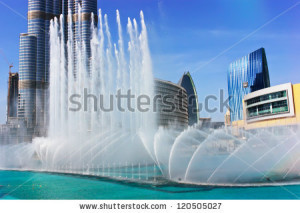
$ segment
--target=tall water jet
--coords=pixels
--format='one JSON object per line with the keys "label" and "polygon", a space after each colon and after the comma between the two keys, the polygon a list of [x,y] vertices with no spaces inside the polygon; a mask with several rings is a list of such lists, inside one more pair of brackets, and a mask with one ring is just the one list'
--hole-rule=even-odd
{"label": "tall water jet", "polygon": [[[55,167],[63,164],[72,165],[76,168],[89,170],[92,165],[97,165],[103,163],[112,165],[116,162],[127,162],[131,164],[137,164],[146,159],[153,163],[154,155],[151,144],[154,136],[156,120],[155,115],[152,111],[153,107],[149,106],[150,112],[139,112],[135,102],[130,101],[135,112],[125,111],[119,111],[114,98],[119,92],[125,95],[129,92],[136,97],[143,95],[153,98],[154,88],[151,60],[148,44],[147,31],[142,11],[140,15],[141,21],[141,29],[140,33],[135,20],[133,29],[130,22],[128,22],[129,39],[128,44],[128,51],[125,50],[120,15],[118,10],[116,14],[118,37],[118,43],[113,45],[107,17],[99,9],[99,28],[92,22],[91,28],[92,34],[91,43],[91,58],[87,57],[85,44],[80,38],[75,41],[72,32],[72,15],[68,16],[69,31],[68,42],[65,43],[64,27],[63,23],[66,17],[61,16],[59,20],[55,18],[51,21],[50,32],[50,116],[49,137],[45,139],[36,139],[37,152],[41,162],[49,167]],[[80,19],[81,9],[79,4],[79,29],[83,23]],[[75,98],[78,102],[74,105]],[[76,106],[80,107],[74,110]]]}

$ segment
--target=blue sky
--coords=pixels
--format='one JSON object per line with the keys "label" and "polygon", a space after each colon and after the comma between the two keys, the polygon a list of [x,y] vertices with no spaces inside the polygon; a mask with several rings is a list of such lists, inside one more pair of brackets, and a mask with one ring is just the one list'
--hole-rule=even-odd
{"label": "blue sky", "polygon": [[[208,95],[218,95],[221,88],[227,93],[227,67],[233,61],[261,47],[265,47],[270,72],[271,86],[287,82],[300,83],[300,3],[296,6],[297,0],[185,0],[99,0],[98,5],[109,18],[112,34],[116,36],[115,10],[119,8],[125,31],[127,17],[139,18],[139,11],[143,9],[148,30],[150,48],[152,56],[154,72],[155,77],[175,82],[179,80],[184,71],[190,71],[196,85],[200,103],[204,101],[204,97]],[[5,54],[8,61],[14,63],[13,71],[18,71],[18,60],[19,34],[27,31],[27,0],[0,0],[0,49]],[[0,123],[5,123],[8,71],[8,65],[0,54]],[[224,120],[224,113],[219,112],[211,114],[202,111],[200,116],[211,117],[217,121]],[[211,102],[211,107],[219,105]]]}

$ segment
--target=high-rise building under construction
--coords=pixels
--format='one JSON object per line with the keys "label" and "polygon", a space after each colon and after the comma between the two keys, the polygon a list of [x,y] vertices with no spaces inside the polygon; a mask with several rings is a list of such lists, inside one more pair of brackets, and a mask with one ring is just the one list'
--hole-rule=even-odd
{"label": "high-rise building under construction", "polygon": [[7,105],[7,120],[11,117],[17,117],[17,112],[18,94],[18,87],[19,77],[18,73],[11,73],[10,71],[9,75],[8,88]]}

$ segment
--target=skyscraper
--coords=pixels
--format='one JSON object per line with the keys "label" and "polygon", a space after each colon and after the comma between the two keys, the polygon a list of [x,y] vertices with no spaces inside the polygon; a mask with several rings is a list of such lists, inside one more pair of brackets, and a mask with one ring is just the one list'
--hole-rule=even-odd
{"label": "skyscraper", "polygon": [[18,90],[19,74],[17,73],[11,73],[10,71],[9,76],[8,87],[7,106],[7,120],[11,117],[17,117],[17,112],[18,98],[19,88]]}
{"label": "skyscraper", "polygon": [[[92,12],[94,15],[94,22],[96,26],[98,20],[97,15],[97,0],[71,0],[68,5],[68,9],[71,14],[73,14],[72,18],[73,22],[73,29],[72,35],[73,33],[75,43],[84,45],[86,49],[86,55],[87,59],[89,59],[91,55],[90,41],[91,37],[91,25],[92,21],[91,16]],[[76,70],[76,63],[77,61],[76,54],[74,54],[75,68]],[[81,14],[80,16],[78,15]]]}
{"label": "skyscraper", "polygon": [[197,93],[194,83],[194,82],[189,72],[186,72],[179,81],[178,84],[186,90],[188,98],[188,109],[189,125],[192,125],[198,122],[199,118],[199,109]]}
{"label": "skyscraper", "polygon": [[36,73],[37,65],[36,67],[37,61],[37,38],[35,35],[27,34],[20,34],[20,41],[19,64],[19,92],[18,113],[18,117],[27,119],[28,128],[34,128],[36,115],[35,113],[36,93]]}
{"label": "skyscraper", "polygon": [[[91,13],[92,13],[97,17],[97,0],[75,0],[75,21],[75,37],[77,41],[82,41],[85,46],[87,50],[87,57],[89,58],[91,53],[90,50],[91,27]],[[81,17],[78,17],[79,11],[78,5],[80,4],[81,6]],[[94,20],[97,21],[97,18]],[[81,23],[79,21],[80,19]]]}
{"label": "skyscraper", "polygon": [[243,119],[243,100],[245,95],[258,90],[265,88],[270,87],[270,83],[269,74],[266,56],[265,49],[261,48],[230,64],[228,71],[228,92],[229,96],[230,116],[231,122]]}
{"label": "skyscraper", "polygon": [[[48,112],[49,96],[48,92],[49,80],[49,67],[50,57],[49,36],[50,20],[62,14],[65,16],[65,38],[68,39],[67,30],[67,16],[69,9],[73,15],[73,22],[75,22],[75,26],[73,34],[85,44],[87,48],[87,56],[90,57],[90,42],[91,13],[97,14],[97,0],[28,0],[28,34],[21,34],[20,39],[20,93],[18,111],[18,116],[24,117],[29,121],[28,123],[34,128],[37,135],[44,135],[48,122]],[[78,9],[80,4],[81,8],[81,24],[79,24]]]}

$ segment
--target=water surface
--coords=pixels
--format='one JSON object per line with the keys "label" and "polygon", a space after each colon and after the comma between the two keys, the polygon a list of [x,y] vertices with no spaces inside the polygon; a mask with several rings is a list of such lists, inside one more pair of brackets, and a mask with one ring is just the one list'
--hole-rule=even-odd
{"label": "water surface", "polygon": [[254,187],[227,187],[223,188],[217,187],[194,187],[167,185],[155,186],[119,182],[78,176],[62,175],[42,173],[11,171],[0,171],[0,199],[300,199],[300,185],[280,186]]}

